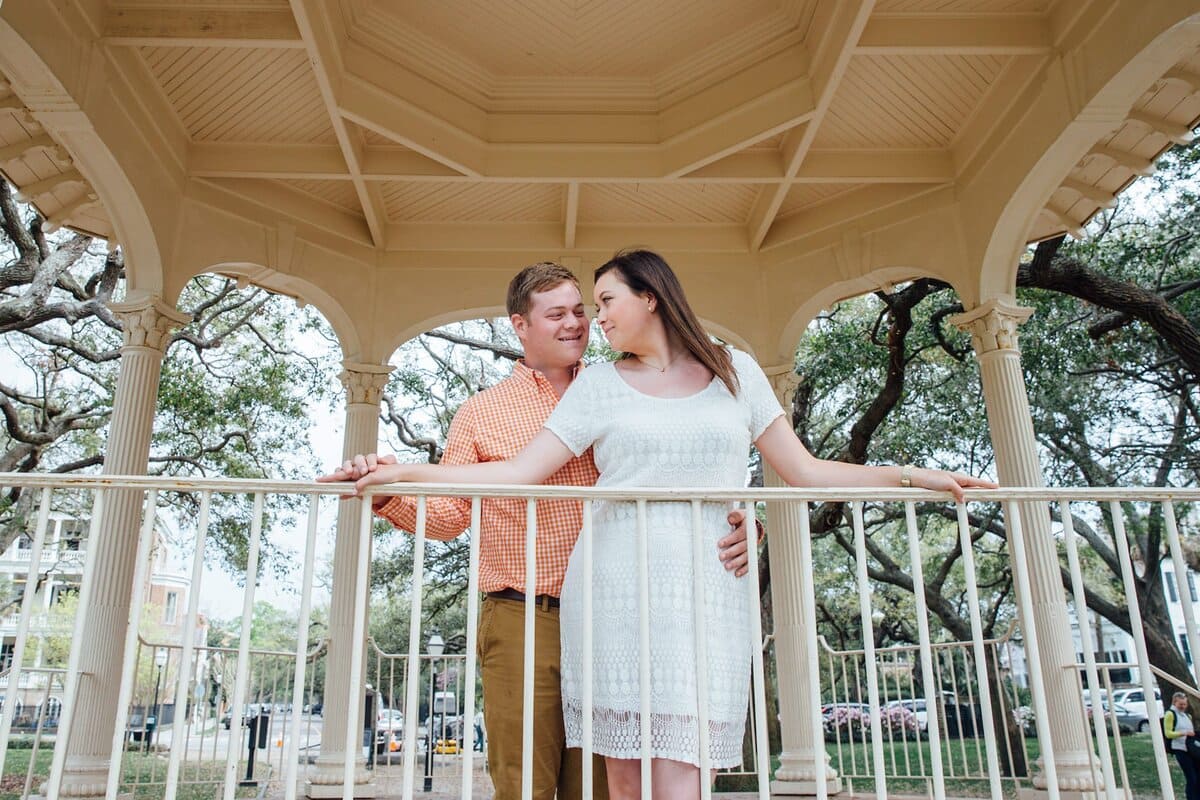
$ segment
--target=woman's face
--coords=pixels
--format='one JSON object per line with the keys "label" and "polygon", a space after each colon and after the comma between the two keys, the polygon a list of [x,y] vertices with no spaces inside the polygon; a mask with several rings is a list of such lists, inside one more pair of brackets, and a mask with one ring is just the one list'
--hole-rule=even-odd
{"label": "woman's face", "polygon": [[622,279],[616,269],[603,274],[594,286],[594,297],[597,308],[597,320],[610,344],[614,349],[624,352],[639,352],[639,345],[644,341],[648,326],[654,322],[654,298],[636,294]]}

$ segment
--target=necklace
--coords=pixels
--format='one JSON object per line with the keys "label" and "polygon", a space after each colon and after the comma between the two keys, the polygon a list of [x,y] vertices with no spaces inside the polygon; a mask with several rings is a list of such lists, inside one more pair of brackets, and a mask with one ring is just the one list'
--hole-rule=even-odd
{"label": "necklace", "polygon": [[666,370],[685,353],[683,352],[679,352],[673,357],[661,368],[648,361],[643,356],[638,356],[639,361],[657,371],[661,374],[665,374]]}

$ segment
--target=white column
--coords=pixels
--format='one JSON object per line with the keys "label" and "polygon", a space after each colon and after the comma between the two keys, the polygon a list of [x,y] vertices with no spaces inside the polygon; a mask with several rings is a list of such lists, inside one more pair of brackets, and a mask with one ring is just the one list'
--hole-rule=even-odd
{"label": "white column", "polygon": [[[143,500],[142,491],[115,491],[106,496],[99,539],[86,544],[94,553],[94,591],[81,643],[81,683],[65,766],[61,797],[104,797],[125,641]],[[156,298],[144,298],[111,305],[124,327],[124,340],[103,468],[103,474],[146,474],[163,355],[172,329],[189,321],[190,317]]]}
{"label": "white column", "polygon": [[[767,503],[774,639],[782,746],[780,765],[770,786],[771,795],[816,795],[817,780],[824,780],[828,794],[840,793],[841,782],[826,753],[823,740],[815,740],[811,726],[811,707],[804,624],[813,590],[812,567],[801,562],[799,537],[803,535],[798,505],[794,503]],[[793,365],[766,370],[790,422],[793,396],[797,382]],[[769,465],[764,462],[764,484],[769,487],[782,487],[787,485]]]}
{"label": "white column", "polygon": [[[352,648],[365,646],[365,642],[352,642],[355,588],[357,577],[358,539],[361,500],[341,502],[338,515],[333,566],[333,581],[329,625],[329,643],[327,659],[321,748],[316,770],[306,787],[309,798],[342,797],[345,759],[352,756],[361,766],[355,770],[355,798],[370,798],[376,796],[376,787],[370,780],[361,748],[353,754],[345,754],[347,726],[352,725],[357,732],[363,729],[363,701],[358,701],[353,709],[346,708]],[[347,391],[347,405],[343,452],[344,459],[356,454],[373,452],[377,449],[380,397],[392,368],[388,366],[346,362],[340,377]]]}
{"label": "white column", "polygon": [[[1022,503],[1019,508],[1027,556],[1034,620],[1021,620],[1036,629],[1042,678],[1045,686],[1052,743],[1059,788],[1065,791],[1086,791],[1094,788],[1090,763],[1092,755],[1087,727],[1081,724],[1074,670],[1063,668],[1075,664],[1076,659],[1066,601],[1048,507],[1043,503]],[[1002,485],[1040,487],[1044,485],[1020,359],[1017,329],[1032,313],[1032,309],[1018,306],[1010,299],[993,299],[950,320],[971,334],[978,361],[999,479]],[[1046,788],[1045,774],[1034,775],[1034,786]]]}

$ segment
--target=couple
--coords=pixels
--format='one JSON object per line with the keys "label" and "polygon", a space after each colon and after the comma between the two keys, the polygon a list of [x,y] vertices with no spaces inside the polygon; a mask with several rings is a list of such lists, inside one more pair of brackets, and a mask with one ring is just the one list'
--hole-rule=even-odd
{"label": "couple", "polygon": [[[763,372],[749,356],[713,343],[701,327],[669,265],[654,252],[622,252],[596,271],[594,293],[600,325],[613,348],[624,354],[617,362],[579,370],[577,360],[586,345],[587,322],[576,281],[564,269],[562,279],[532,291],[526,311],[512,301],[523,273],[510,285],[509,312],[527,355],[509,380],[469,400],[452,424],[446,457],[441,465],[397,464],[392,457],[359,456],[324,480],[356,480],[356,489],[401,481],[516,484],[559,483],[586,485],[598,469],[597,487],[742,487],[751,443],[789,484],[803,486],[917,486],[961,495],[963,488],[992,485],[966,475],[905,467],[870,467],[815,459],[795,436]],[[647,504],[651,578],[652,781],[656,797],[696,797],[700,795],[690,509],[687,504]],[[593,727],[595,752],[606,757],[608,791],[615,798],[637,797],[640,790],[639,658],[634,503],[594,503]],[[705,586],[710,765],[717,768],[739,764],[753,646],[745,626],[753,599],[731,569],[744,569],[744,534],[739,531],[717,543],[732,521],[719,503],[702,505],[704,536],[725,549],[706,569]],[[581,516],[577,503],[538,503],[538,612],[552,615],[561,590],[561,670],[550,668],[546,699],[561,689],[561,719],[541,725],[564,730],[570,754],[546,782],[535,779],[535,797],[553,797],[556,778],[564,798],[578,796],[578,781],[562,780],[577,771],[581,732],[582,564],[569,553]],[[511,725],[515,733],[510,757],[489,756],[499,800],[519,796],[520,660],[500,691],[489,693],[488,646],[502,626],[514,633],[496,646],[521,652],[520,606],[515,602],[523,588],[523,501],[511,501],[507,511],[496,514],[510,536],[497,546],[495,571],[481,564],[481,584],[489,595],[480,624],[480,649],[488,729]],[[376,512],[411,530],[410,500],[377,499]],[[458,515],[440,530],[431,506],[429,535],[449,538],[467,526],[466,501],[460,501]],[[535,635],[539,664],[555,657],[540,629]],[[450,453],[456,434],[474,442],[475,453]],[[558,522],[573,525],[571,538],[542,536]],[[506,562],[520,573],[492,592]],[[555,763],[555,753],[538,752],[534,762]],[[494,460],[482,445],[492,444],[503,454]],[[559,360],[531,363],[553,352]],[[569,368],[561,358],[570,352],[576,360]],[[511,383],[527,383],[524,393]]]}

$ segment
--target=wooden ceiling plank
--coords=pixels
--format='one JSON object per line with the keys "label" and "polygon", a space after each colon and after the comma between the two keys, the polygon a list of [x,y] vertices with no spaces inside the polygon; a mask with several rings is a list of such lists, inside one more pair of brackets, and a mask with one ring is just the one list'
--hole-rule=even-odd
{"label": "wooden ceiling plank", "polygon": [[195,143],[188,148],[188,173],[197,177],[208,177],[349,180],[350,176],[340,147],[333,145],[310,145]]}
{"label": "wooden ceiling plank", "polygon": [[148,46],[183,47],[199,46],[273,48],[301,48],[305,46],[292,14],[285,9],[193,8],[158,8],[148,9],[110,6],[106,9],[103,24],[103,39],[106,44],[137,47]]}
{"label": "wooden ceiling plank", "polygon": [[298,28],[304,41],[309,60],[331,123],[356,190],[371,237],[377,247],[386,247],[387,223],[386,211],[379,193],[370,191],[362,176],[359,157],[362,136],[354,137],[342,115],[335,86],[343,85],[345,72],[331,23],[323,15],[327,9],[317,0],[291,0],[290,5]]}
{"label": "wooden ceiling plank", "polygon": [[968,15],[879,13],[871,16],[855,49],[856,53],[874,55],[971,55],[990,54],[1013,55],[1049,54],[1053,48],[1051,32],[1044,17],[1036,14],[980,14]]}
{"label": "wooden ceiling plank", "polygon": [[762,245],[790,188],[790,181],[797,173],[835,96],[837,87],[845,74],[855,47],[867,23],[874,5],[874,0],[858,0],[858,2],[839,2],[832,6],[817,44],[813,49],[812,76],[817,99],[812,117],[804,127],[785,161],[785,182],[775,187],[768,187],[753,207],[748,225],[748,238],[751,251],[757,252]]}

